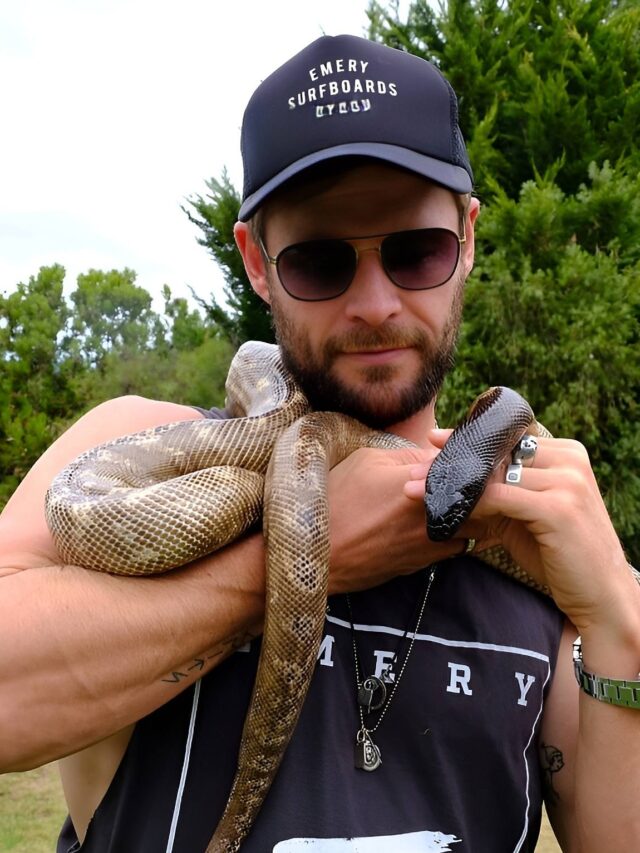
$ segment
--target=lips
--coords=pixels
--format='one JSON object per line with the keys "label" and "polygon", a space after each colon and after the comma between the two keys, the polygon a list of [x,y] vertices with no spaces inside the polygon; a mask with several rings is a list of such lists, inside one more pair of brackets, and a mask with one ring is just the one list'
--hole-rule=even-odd
{"label": "lips", "polygon": [[341,354],[350,359],[361,361],[365,363],[376,364],[387,363],[402,357],[410,348],[405,346],[403,347],[390,347],[374,349],[365,349],[343,350]]}

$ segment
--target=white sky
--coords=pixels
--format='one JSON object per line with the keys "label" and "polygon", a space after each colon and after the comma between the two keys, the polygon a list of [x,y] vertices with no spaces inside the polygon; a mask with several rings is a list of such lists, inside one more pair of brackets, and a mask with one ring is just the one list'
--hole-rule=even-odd
{"label": "white sky", "polygon": [[0,292],[8,293],[44,265],[60,263],[67,269],[66,287],[71,290],[77,275],[90,269],[134,268],[140,284],[157,298],[165,282],[176,296],[189,296],[188,284],[205,298],[213,291],[222,297],[222,278],[212,258],[195,242],[200,233],[180,209],[187,196],[206,192],[205,179],[220,176],[225,165],[237,189],[242,187],[242,171],[239,153],[240,125],[245,104],[258,83],[284,61],[321,34],[365,34],[367,0],[0,0],[0,113],[3,125],[0,140]]}

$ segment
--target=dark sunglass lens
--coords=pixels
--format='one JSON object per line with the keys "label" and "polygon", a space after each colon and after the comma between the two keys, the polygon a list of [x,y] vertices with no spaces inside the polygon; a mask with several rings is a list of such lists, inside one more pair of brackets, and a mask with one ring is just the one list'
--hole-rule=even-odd
{"label": "dark sunglass lens", "polygon": [[347,289],[354,276],[357,260],[355,250],[347,243],[337,240],[320,240],[293,245],[282,251],[278,259],[277,268],[282,285],[289,294],[295,298],[310,301],[316,301],[338,297]]}
{"label": "dark sunglass lens", "polygon": [[412,290],[427,289],[441,285],[450,279],[458,262],[460,244],[456,234],[446,229],[433,228],[398,233],[391,235],[384,240],[381,248],[383,264],[390,278],[400,287]]}

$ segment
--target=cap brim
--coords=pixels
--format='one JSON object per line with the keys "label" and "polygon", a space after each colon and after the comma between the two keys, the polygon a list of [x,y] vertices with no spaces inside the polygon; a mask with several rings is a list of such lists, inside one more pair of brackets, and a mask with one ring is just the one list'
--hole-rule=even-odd
{"label": "cap brim", "polygon": [[238,216],[239,220],[245,222],[250,219],[267,197],[286,182],[306,169],[321,162],[344,156],[360,156],[369,157],[410,170],[456,193],[462,194],[471,192],[473,186],[470,176],[464,168],[397,146],[381,143],[350,143],[317,151],[297,161],[276,175],[243,201]]}

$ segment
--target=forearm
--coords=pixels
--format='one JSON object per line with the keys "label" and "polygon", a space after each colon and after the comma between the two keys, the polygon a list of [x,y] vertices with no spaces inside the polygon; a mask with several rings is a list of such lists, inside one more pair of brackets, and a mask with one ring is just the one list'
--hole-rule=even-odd
{"label": "forearm", "polygon": [[[576,814],[581,853],[605,850],[640,850],[640,819],[637,807],[637,795],[640,790],[640,769],[637,758],[640,741],[640,711],[611,705],[597,700],[580,691],[579,726],[576,759]],[[592,631],[583,635],[583,656],[585,669],[593,674],[637,681],[640,668],[640,594],[636,589],[625,605],[634,611],[620,623],[625,630]]]}
{"label": "forearm", "polygon": [[165,703],[261,630],[264,607],[264,554],[261,534],[255,534],[215,555],[183,569],[162,576],[147,578],[115,577],[78,568],[53,566],[26,570],[2,579],[0,631],[0,772],[27,769],[82,748],[130,724]]}

